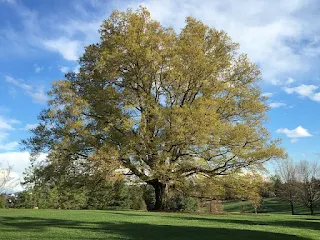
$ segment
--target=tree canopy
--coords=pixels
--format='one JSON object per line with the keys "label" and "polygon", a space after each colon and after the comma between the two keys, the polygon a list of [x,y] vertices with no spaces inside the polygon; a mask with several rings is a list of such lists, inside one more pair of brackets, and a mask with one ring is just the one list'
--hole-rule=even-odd
{"label": "tree canopy", "polygon": [[186,18],[186,25],[178,32],[171,28],[167,28],[151,18],[147,9],[141,7],[136,11],[129,10],[125,12],[115,11],[103,23],[100,30],[100,42],[86,47],[85,52],[79,61],[80,67],[79,73],[68,73],[65,80],[54,82],[50,95],[49,107],[40,114],[41,123],[33,131],[32,137],[24,141],[25,146],[34,154],[48,152],[47,164],[56,164],[56,170],[72,175],[77,174],[91,174],[98,169],[110,173],[117,169],[130,169],[126,174],[132,174],[142,181],[154,187],[156,198],[155,209],[161,209],[165,189],[168,185],[184,181],[198,175],[213,176],[228,174],[244,167],[257,166],[273,158],[281,158],[285,156],[284,150],[278,147],[278,140],[271,140],[270,135],[263,125],[266,120],[265,114],[268,108],[257,84],[261,77],[258,67],[249,61],[247,56],[238,52],[238,47],[225,32],[214,29],[191,17]]}

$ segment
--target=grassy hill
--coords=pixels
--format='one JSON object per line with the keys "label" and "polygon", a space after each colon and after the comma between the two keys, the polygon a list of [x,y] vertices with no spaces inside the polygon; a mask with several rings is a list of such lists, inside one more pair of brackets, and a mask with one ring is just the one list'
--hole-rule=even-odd
{"label": "grassy hill", "polygon": [[64,239],[105,239],[158,240],[162,239],[179,240],[209,240],[213,239],[217,240],[228,239],[238,240],[247,239],[271,239],[276,240],[285,239],[292,240],[315,239],[320,239],[320,216],[310,216],[304,215],[294,216],[283,214],[247,214],[243,215],[235,214],[218,215],[198,214],[149,212],[129,211],[108,211],[74,210],[44,210],[14,209],[0,209],[0,239],[53,239],[57,240]]}

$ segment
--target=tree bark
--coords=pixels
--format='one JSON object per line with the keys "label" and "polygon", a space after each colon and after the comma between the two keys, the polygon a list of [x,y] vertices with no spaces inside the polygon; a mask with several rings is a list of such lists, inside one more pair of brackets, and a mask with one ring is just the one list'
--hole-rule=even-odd
{"label": "tree bark", "polygon": [[290,200],[291,211],[292,215],[296,214],[294,212],[294,205],[292,200]]}
{"label": "tree bark", "polygon": [[310,207],[311,216],[312,215],[314,215],[313,204],[311,202]]}
{"label": "tree bark", "polygon": [[165,195],[165,190],[166,184],[159,182],[159,180],[158,179],[154,179],[147,182],[149,184],[154,187],[155,193],[155,204],[153,210],[162,210],[163,208],[164,197]]}

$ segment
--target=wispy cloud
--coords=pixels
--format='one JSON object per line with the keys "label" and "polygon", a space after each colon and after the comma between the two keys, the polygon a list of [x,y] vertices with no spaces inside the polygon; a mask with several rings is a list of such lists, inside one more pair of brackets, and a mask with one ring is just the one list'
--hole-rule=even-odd
{"label": "wispy cloud", "polygon": [[273,96],[273,93],[269,92],[265,92],[267,93],[263,93],[262,96],[267,97],[269,98]]}
{"label": "wispy cloud", "polygon": [[301,126],[298,126],[298,127],[294,129],[282,128],[279,129],[275,132],[285,134],[287,137],[291,139],[291,142],[297,142],[298,138],[302,138],[309,137],[313,136],[308,132],[309,131]]}
{"label": "wispy cloud", "polygon": [[290,85],[295,82],[296,82],[296,80],[290,77],[289,77],[285,83],[285,85]]}
{"label": "wispy cloud", "polygon": [[293,83],[297,81],[296,80],[290,77],[285,80],[286,79],[273,79],[271,80],[271,84],[278,86],[289,86]]}
{"label": "wispy cloud", "polygon": [[13,4],[17,2],[14,0],[0,0],[0,3],[6,3]]}
{"label": "wispy cloud", "polygon": [[8,119],[2,116],[0,116],[0,151],[4,150],[6,151],[10,151],[14,149],[18,146],[18,142],[14,141],[10,142],[8,142],[9,132],[15,130],[15,125],[21,123],[17,120],[13,119]]}
{"label": "wispy cloud", "polygon": [[34,64],[34,69],[36,73],[39,73],[44,69],[37,64]]}
{"label": "wispy cloud", "polygon": [[269,104],[269,107],[272,108],[278,108],[287,106],[287,104],[286,103],[278,102],[273,102]]}
{"label": "wispy cloud", "polygon": [[[275,83],[278,85],[292,84],[292,80],[283,76],[308,71],[312,61],[310,59],[314,57],[306,54],[302,49],[308,47],[301,44],[303,39],[308,38],[312,39],[319,35],[320,24],[312,24],[315,20],[308,17],[306,13],[308,11],[312,12],[312,6],[317,4],[316,1],[307,1],[301,0],[293,1],[289,0],[271,1],[266,0],[258,1],[234,1],[230,0],[216,1],[199,1],[195,0],[183,1],[174,1],[166,0],[162,1],[149,0],[133,2],[131,6],[136,7],[141,4],[147,7],[151,12],[152,17],[167,25],[171,25],[176,29],[180,29],[184,24],[184,17],[190,15],[202,20],[207,24],[223,30],[230,34],[234,41],[239,42],[241,47],[241,51],[247,53],[249,57],[261,67],[264,79],[270,83]],[[297,51],[298,42],[301,48]],[[314,50],[314,46],[308,46]]]}
{"label": "wispy cloud", "polygon": [[42,86],[38,86],[36,87],[29,84],[24,83],[22,80],[18,80],[10,76],[5,76],[5,80],[10,84],[14,86],[23,90],[27,95],[31,96],[33,100],[35,103],[44,104],[47,102],[48,98]]}
{"label": "wispy cloud", "polygon": [[30,95],[35,103],[44,104],[46,104],[48,100],[48,97],[43,87],[39,87],[35,90],[30,92],[27,92],[28,95]]}
{"label": "wispy cloud", "polygon": [[64,59],[71,61],[75,61],[78,60],[80,54],[83,50],[83,49],[80,42],[76,40],[71,40],[63,37],[58,39],[52,40],[47,40],[43,42],[44,45],[48,50],[57,52],[62,55]]}
{"label": "wispy cloud", "polygon": [[[140,5],[146,6],[150,11],[152,17],[166,26],[173,26],[178,32],[184,25],[186,16],[193,16],[210,26],[224,30],[230,35],[235,42],[240,42],[241,52],[247,53],[251,60],[259,65],[266,82],[277,85],[289,85],[293,83],[295,74],[308,73],[312,74],[318,65],[318,57],[320,53],[320,23],[320,16],[313,14],[318,4],[316,0],[298,0],[294,1],[288,0],[271,1],[267,0],[255,1],[243,1],[221,0],[214,1],[206,0],[201,1],[195,0],[183,0],[177,1],[165,0],[161,1],[153,0],[130,0],[125,3],[116,1],[95,1],[73,1],[67,14],[59,18],[53,14],[41,14],[24,6],[22,2],[14,4],[16,11],[20,16],[24,28],[23,32],[10,28],[6,28],[2,30],[8,42],[12,45],[10,52],[20,52],[24,51],[29,53],[37,49],[56,53],[61,55],[66,60],[73,62],[82,54],[86,45],[98,42],[99,38],[98,30],[102,22],[113,9],[124,10],[129,7],[136,8]],[[4,43],[2,49],[9,48]],[[316,39],[313,41],[305,41],[305,39]]]}
{"label": "wispy cloud", "polygon": [[27,124],[22,128],[18,129],[21,130],[28,130],[26,131],[31,130],[37,127],[39,125],[35,123],[36,124]]}
{"label": "wispy cloud", "polygon": [[[201,20],[208,25],[224,30],[237,42],[241,44],[241,52],[248,53],[249,57],[261,67],[264,78],[267,82],[279,85],[287,85],[293,82],[293,78],[283,77],[292,74],[310,71],[312,65],[316,66],[319,44],[312,42],[303,42],[304,39],[319,39],[320,26],[317,15],[310,18],[311,13],[318,2],[314,0],[305,1],[301,0],[287,0],[271,1],[267,0],[255,1],[241,1],[221,0],[215,1],[205,0],[201,1],[195,0],[186,0],[176,1],[166,0],[162,1],[152,0],[129,0],[126,5],[115,1],[89,1],[85,4],[81,1],[74,1],[68,14],[59,19],[54,15],[49,14],[44,16],[32,11],[20,3],[15,5],[18,12],[21,16],[25,31],[17,35],[17,31],[6,31],[19,45],[27,43],[32,46],[32,49],[39,48],[58,53],[65,59],[69,61],[75,61],[83,52],[83,47],[99,41],[98,29],[103,20],[108,17],[111,10],[116,8],[123,10],[129,7],[137,8],[141,4],[150,10],[152,17],[159,21],[166,26],[172,26],[179,31],[184,24],[185,17],[191,15]],[[23,41],[19,40],[20,34],[27,36]]]}
{"label": "wispy cloud", "polygon": [[[12,10],[18,15],[17,19],[24,28],[15,29],[13,24],[6,26],[0,30],[0,34],[4,36],[4,40],[0,48],[0,55],[5,54],[28,55],[32,53],[42,54],[52,52],[60,54],[64,59],[72,62],[78,60],[79,56],[84,52],[84,47],[88,45],[99,41],[99,35],[98,30],[102,22],[112,10],[114,3],[108,1],[104,3],[104,8],[97,7],[95,3],[99,1],[92,1],[84,2],[74,1],[69,6],[68,14],[58,18],[56,14],[49,13],[40,13],[33,9],[28,8],[23,2],[18,2],[12,5]],[[110,9],[107,13],[105,9]],[[10,53],[8,50],[10,47]]]}
{"label": "wispy cloud", "polygon": [[80,65],[78,64],[72,67],[64,66],[59,65],[61,66],[58,66],[58,68],[61,72],[65,74],[69,72],[72,72],[79,73],[80,67]]}
{"label": "wispy cloud", "polygon": [[319,89],[319,87],[315,85],[306,85],[302,84],[302,85],[295,87],[290,88],[288,87],[284,88],[285,92],[289,94],[297,93],[300,97],[305,97],[311,100],[318,102],[320,102],[320,92],[317,92],[315,91]]}
{"label": "wispy cloud", "polygon": [[39,125],[37,124],[26,124],[25,129],[30,130],[35,128]]}
{"label": "wispy cloud", "polygon": [[11,151],[15,149],[19,146],[19,143],[15,141],[13,142],[5,143],[1,143],[0,141],[0,150],[9,151]]}
{"label": "wispy cloud", "polygon": [[5,118],[2,116],[0,116],[0,130],[14,130],[14,127],[12,127],[16,124],[18,124],[21,122],[15,119],[9,119]]}
{"label": "wispy cloud", "polygon": [[59,66],[59,70],[63,73],[65,74],[66,73],[70,71],[70,68],[66,66]]}
{"label": "wispy cloud", "polygon": [[79,73],[80,69],[80,65],[76,65],[73,69],[73,72],[78,73]]}
{"label": "wispy cloud", "polygon": [[17,80],[10,76],[5,76],[5,80],[9,83],[15,86],[27,91],[31,91],[32,90],[32,86],[24,83],[18,80]]}

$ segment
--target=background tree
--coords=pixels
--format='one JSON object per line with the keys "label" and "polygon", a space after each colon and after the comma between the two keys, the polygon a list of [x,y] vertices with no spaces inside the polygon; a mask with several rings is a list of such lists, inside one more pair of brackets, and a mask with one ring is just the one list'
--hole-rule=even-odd
{"label": "background tree", "polygon": [[289,201],[292,215],[294,215],[295,214],[294,209],[294,203],[296,199],[298,182],[297,181],[297,168],[291,159],[286,159],[278,162],[276,172],[279,177],[279,181],[277,182],[276,183],[276,189],[277,197],[281,198],[281,199]]}
{"label": "background tree", "polygon": [[205,177],[201,176],[203,177],[197,177],[197,178],[194,182],[193,190],[192,191],[194,196],[201,200],[202,202],[206,202],[208,206],[208,211],[211,213],[221,213],[223,210],[222,201],[225,200],[226,196],[226,187],[225,189],[226,182],[226,178],[222,176],[213,177],[209,179]]}
{"label": "background tree", "polygon": [[297,196],[298,200],[306,206],[306,207],[310,209],[311,216],[312,215],[314,214],[314,208],[316,204],[320,202],[320,181],[319,177],[320,171],[319,165],[316,161],[312,162],[304,161],[300,161],[297,167],[298,184],[297,185]]}
{"label": "background tree", "polygon": [[[31,207],[62,209],[106,209],[115,207],[137,209],[146,209],[144,198],[144,191],[143,186],[130,181],[130,185],[126,183],[126,179],[121,175],[117,174],[111,174],[99,164],[99,168],[92,164],[86,163],[84,168],[81,164],[66,165],[63,167],[59,159],[58,163],[53,162],[47,163],[46,161],[29,168],[24,173],[24,183],[25,192],[19,194],[17,204],[21,207]],[[86,168],[90,166],[90,171]]]}
{"label": "background tree", "polygon": [[8,167],[2,167],[0,164],[0,194],[4,192],[4,191],[8,191],[8,190],[16,185],[16,183],[14,177],[12,175],[12,166],[8,165]]}
{"label": "background tree", "polygon": [[260,173],[253,171],[249,171],[247,172],[234,174],[229,176],[228,183],[228,188],[232,190],[231,191],[233,194],[233,198],[235,198],[243,200],[248,200],[251,204],[254,209],[254,210],[256,214],[258,209],[261,205],[262,201],[262,195],[264,183],[262,176]]}
{"label": "background tree", "polygon": [[186,20],[186,24],[178,34],[171,28],[166,28],[150,18],[150,13],[143,7],[134,12],[130,10],[124,12],[114,11],[109,18],[103,22],[100,32],[102,38],[99,43],[86,47],[84,55],[80,59],[80,72],[66,74],[66,80],[56,82],[53,86],[49,108],[40,114],[41,123],[33,132],[34,136],[24,142],[33,154],[49,151],[48,162],[60,161],[63,166],[97,161],[109,169],[126,168],[136,177],[153,187],[155,191],[155,209],[161,209],[166,189],[180,181],[186,181],[190,176],[199,175],[211,176],[224,175],[245,167],[259,165],[273,158],[280,158],[285,155],[283,150],[277,146],[279,140],[271,141],[268,131],[263,127],[267,107],[256,83],[262,78],[257,66],[249,61],[246,55],[237,53],[238,44],[234,43],[226,33],[209,27],[189,16]]}

